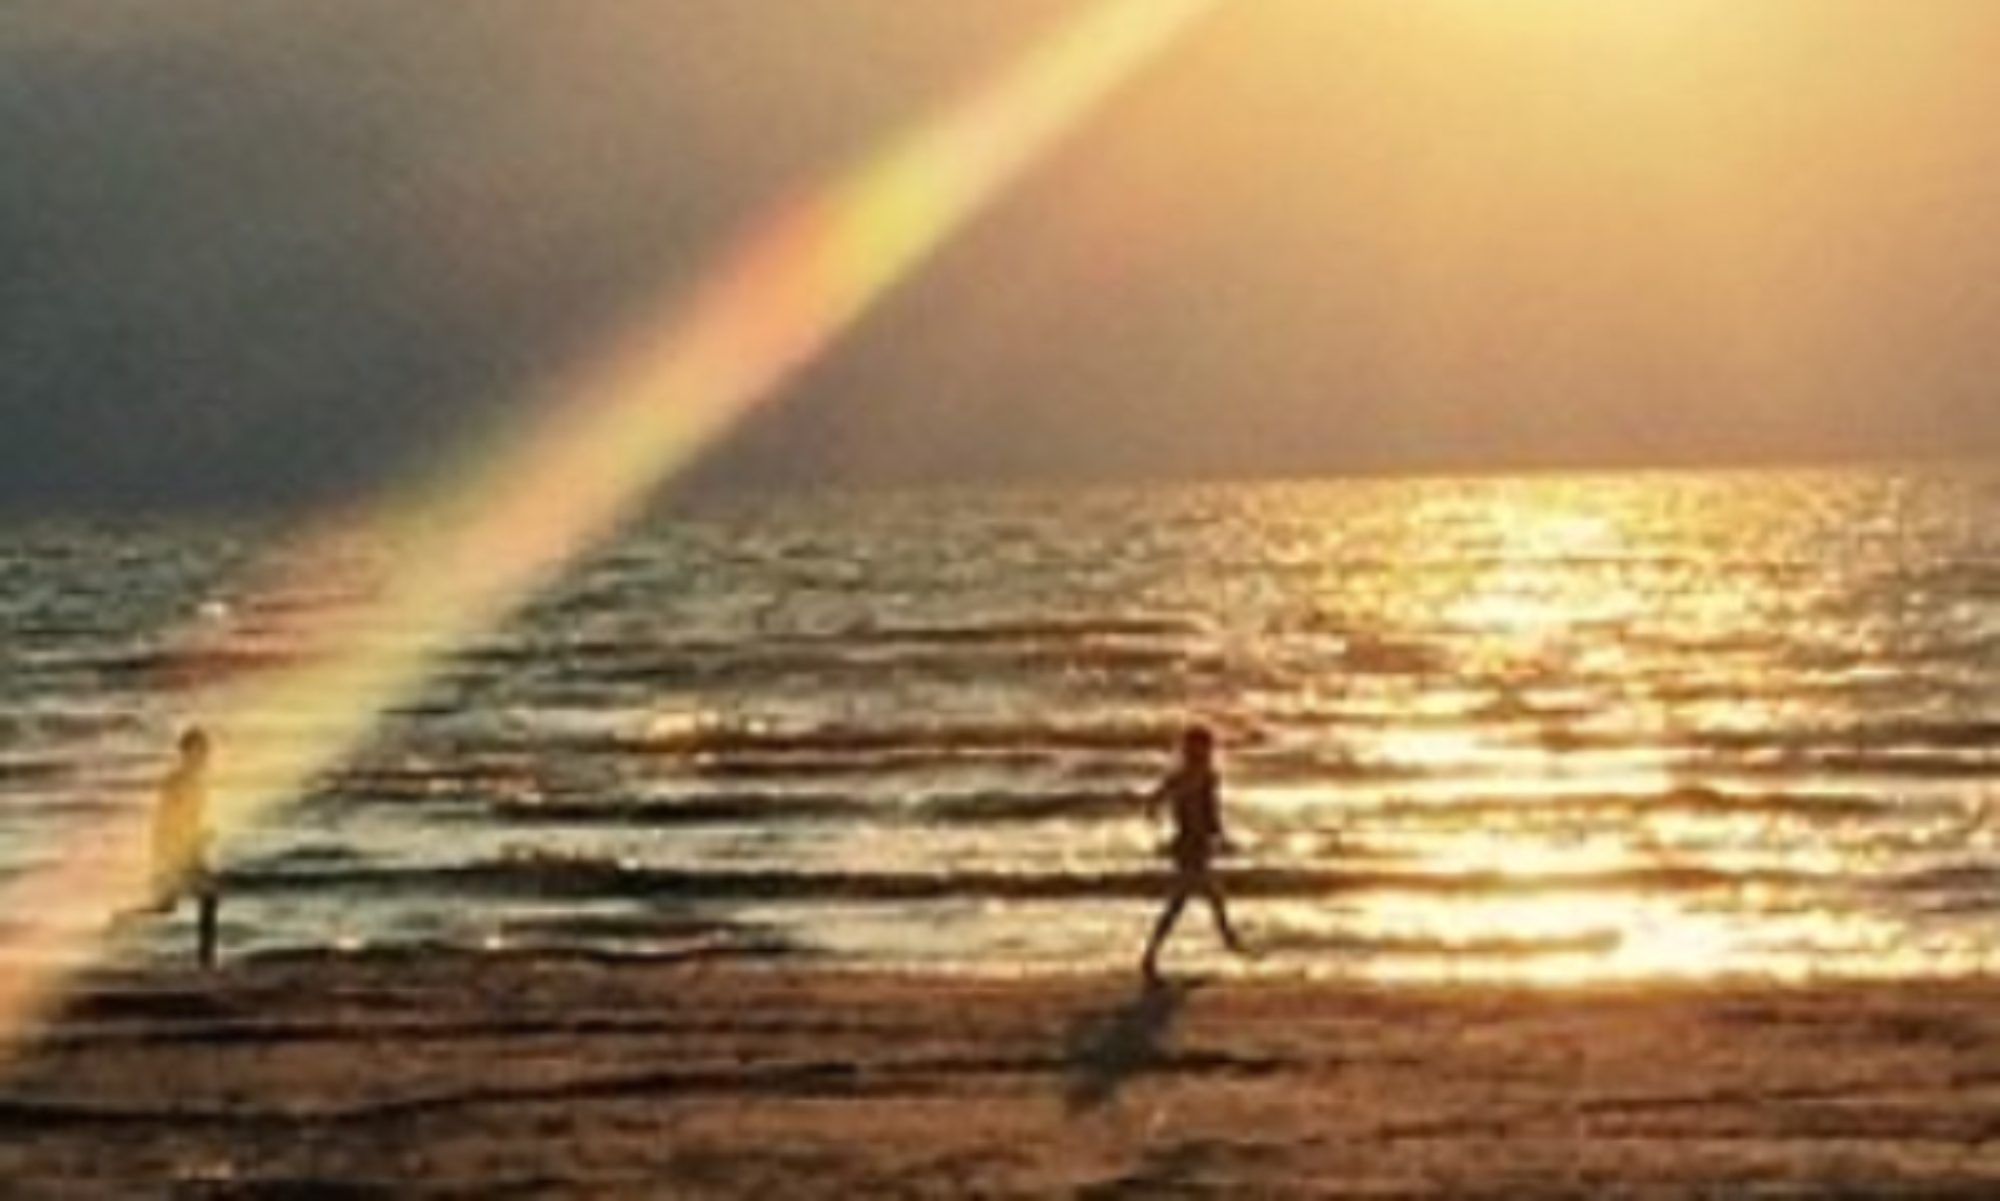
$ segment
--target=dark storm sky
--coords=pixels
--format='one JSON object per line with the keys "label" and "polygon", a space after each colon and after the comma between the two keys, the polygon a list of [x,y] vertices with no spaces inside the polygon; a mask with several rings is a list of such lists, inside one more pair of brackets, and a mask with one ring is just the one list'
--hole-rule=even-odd
{"label": "dark storm sky", "polygon": [[[719,483],[1204,474],[1799,459],[2000,452],[2000,7],[1987,0],[1596,3],[1592,0],[1238,0],[1135,86],[704,468]],[[0,23],[0,508],[252,507],[332,501],[414,476],[521,405],[532,381],[583,358],[622,317],[687,287],[716,247],[780,194],[845,161],[1077,7],[1065,0],[943,5],[895,0],[482,0],[478,3],[15,0]]]}

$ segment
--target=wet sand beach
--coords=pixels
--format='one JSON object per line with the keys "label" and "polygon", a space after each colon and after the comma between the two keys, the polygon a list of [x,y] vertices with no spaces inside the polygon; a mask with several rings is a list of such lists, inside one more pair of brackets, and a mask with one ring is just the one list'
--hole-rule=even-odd
{"label": "wet sand beach", "polygon": [[0,1175],[7,1197],[456,1197],[1317,1196],[1444,1197],[1995,1196],[2000,1184],[2000,982],[1559,988],[1383,987],[1340,981],[1206,979],[1148,991],[1121,975],[978,979],[696,959],[656,963],[525,956],[302,959],[234,964],[211,976],[173,970],[96,976],[0,1081]]}

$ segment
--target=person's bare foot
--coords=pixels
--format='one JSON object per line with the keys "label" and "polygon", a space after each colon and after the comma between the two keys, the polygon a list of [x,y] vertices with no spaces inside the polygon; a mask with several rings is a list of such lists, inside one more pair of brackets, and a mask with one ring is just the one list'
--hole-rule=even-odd
{"label": "person's bare foot", "polygon": [[154,918],[172,914],[176,907],[172,902],[150,901],[112,913],[106,921],[106,928],[113,933],[121,933],[130,927]]}

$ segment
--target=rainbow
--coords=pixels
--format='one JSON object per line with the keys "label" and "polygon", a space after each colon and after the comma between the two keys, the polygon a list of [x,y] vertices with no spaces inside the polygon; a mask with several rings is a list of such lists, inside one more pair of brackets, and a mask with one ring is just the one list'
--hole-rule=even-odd
{"label": "rainbow", "polygon": [[[419,494],[356,516],[302,543],[262,588],[272,594],[312,590],[326,548],[353,540],[378,558],[336,601],[297,609],[271,633],[288,652],[276,662],[211,681],[198,717],[217,739],[210,819],[221,836],[267,815],[360,747],[385,709],[412,695],[442,658],[499,622],[588,548],[621,526],[661,483],[683,471],[1028,169],[1114,90],[1158,56],[1219,0],[1108,0],[1071,19],[1006,69],[824,186],[782,205],[727,252],[688,298],[640,320],[540,396],[531,420],[459,471]],[[147,797],[132,797],[110,819],[76,833],[50,865],[0,887],[0,911],[12,923],[0,931],[0,1055],[32,1032],[75,969],[102,952],[104,925],[78,915],[115,912],[140,902],[145,887],[141,859]]]}

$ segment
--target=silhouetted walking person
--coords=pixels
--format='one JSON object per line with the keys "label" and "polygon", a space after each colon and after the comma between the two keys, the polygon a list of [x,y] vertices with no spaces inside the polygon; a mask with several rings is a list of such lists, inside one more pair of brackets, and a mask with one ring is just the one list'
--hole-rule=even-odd
{"label": "silhouetted walking person", "polygon": [[1202,724],[1187,728],[1181,738],[1179,763],[1146,798],[1147,815],[1155,820],[1162,805],[1169,806],[1174,828],[1169,850],[1174,866],[1172,891],[1154,927],[1140,964],[1147,981],[1158,980],[1158,954],[1191,897],[1199,895],[1208,902],[1218,932],[1230,950],[1241,954],[1245,948],[1232,927],[1222,893],[1212,871],[1212,860],[1225,841],[1220,809],[1219,780],[1214,763],[1214,735]]}
{"label": "silhouetted walking person", "polygon": [[171,913],[184,895],[196,898],[198,910],[198,955],[203,967],[213,966],[216,954],[219,895],[209,859],[213,835],[207,825],[207,771],[212,749],[208,735],[199,727],[190,727],[179,740],[177,762],[162,782],[151,828],[151,913]]}

